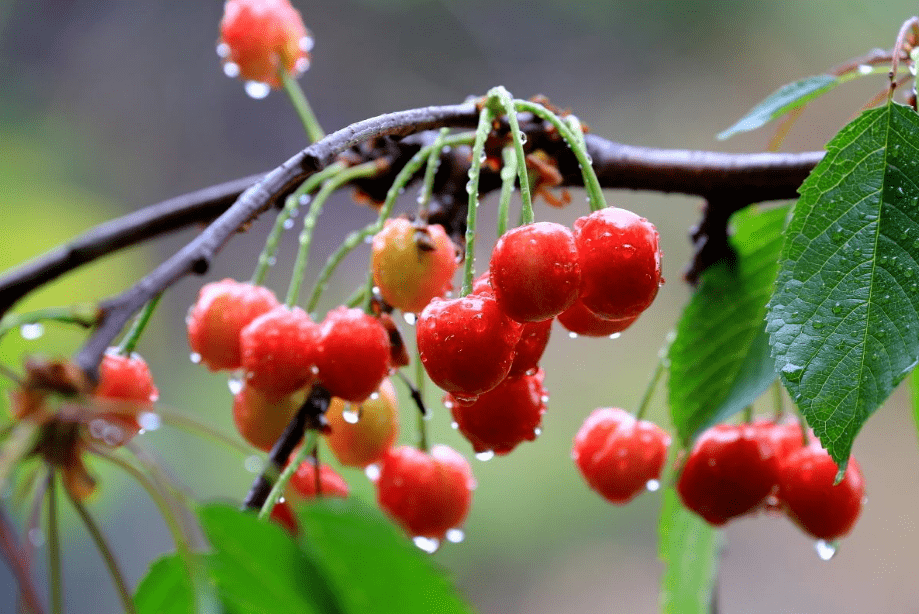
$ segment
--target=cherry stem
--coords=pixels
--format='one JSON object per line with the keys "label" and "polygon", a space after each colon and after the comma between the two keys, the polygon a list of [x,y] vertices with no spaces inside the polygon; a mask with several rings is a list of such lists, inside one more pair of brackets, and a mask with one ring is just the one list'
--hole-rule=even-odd
{"label": "cherry stem", "polygon": [[251,455],[251,449],[246,445],[206,425],[188,417],[177,413],[165,412],[159,409],[155,412],[165,423],[192,433],[208,437],[228,448],[247,456]]}
{"label": "cherry stem", "polygon": [[428,212],[428,205],[432,196],[435,177],[440,164],[440,160],[443,149],[443,141],[449,132],[449,128],[442,128],[435,139],[431,146],[431,150],[427,160],[423,182],[418,198],[418,218],[427,222]]}
{"label": "cherry stem", "polygon": [[417,387],[400,371],[395,372],[409,390],[410,395],[418,410],[418,416],[417,420],[419,435],[418,449],[427,452],[429,448],[427,433],[427,420],[428,412],[423,397],[423,391],[425,375],[423,364],[416,354],[415,365],[416,363],[416,377]]}
{"label": "cherry stem", "polygon": [[7,313],[0,321],[0,339],[13,329],[20,329],[21,327],[46,321],[52,321],[76,325],[86,328],[90,328],[98,322],[99,312],[98,306],[88,303],[64,307],[51,307],[20,314],[14,313]]}
{"label": "cherry stem", "polygon": [[298,81],[291,76],[290,73],[281,66],[278,71],[279,76],[283,85],[284,89],[296,111],[305,130],[307,135],[312,143],[319,141],[326,136],[316,116],[311,107],[305,94],[300,86]]}
{"label": "cherry stem", "polygon": [[299,239],[299,246],[285,304],[289,307],[294,306],[298,300],[300,289],[307,266],[309,253],[316,223],[325,203],[329,196],[345,184],[355,179],[372,176],[380,170],[380,165],[375,160],[352,167],[347,168],[323,182],[322,187],[312,200],[308,212],[304,218],[303,227]]}
{"label": "cherry stem", "polygon": [[464,278],[460,296],[466,296],[471,292],[474,274],[475,248],[477,213],[479,202],[479,181],[485,143],[490,132],[494,113],[486,103],[480,111],[479,120],[472,150],[470,166],[468,174],[469,178],[467,185],[468,198],[467,217],[467,225],[465,233],[465,249]]}
{"label": "cherry stem", "polygon": [[752,423],[753,419],[753,405],[749,404],[744,408],[743,413],[743,423]]}
{"label": "cherry stem", "polygon": [[781,382],[777,377],[772,386],[772,393],[774,409],[774,419],[777,423],[785,413],[784,398],[782,392]]}
{"label": "cherry stem", "polygon": [[322,496],[321,474],[320,467],[318,436],[316,442],[312,447],[310,455],[314,464],[314,486],[317,498]]}
{"label": "cherry stem", "polygon": [[591,211],[597,211],[607,207],[601,186],[591,161],[587,154],[583,134],[577,135],[553,112],[541,105],[523,100],[515,100],[514,104],[518,111],[530,112],[553,125],[561,136],[566,142],[577,160],[580,167],[588,197]]}
{"label": "cherry stem", "polygon": [[517,158],[512,145],[507,145],[502,151],[503,166],[500,175],[502,181],[498,213],[498,237],[503,236],[507,230],[511,196],[514,188],[514,181],[517,176]]}
{"label": "cherry stem", "polygon": [[157,295],[147,302],[135,319],[131,327],[124,337],[117,349],[118,354],[124,356],[130,356],[134,350],[156,307],[163,293]]}
{"label": "cherry stem", "polygon": [[111,577],[121,600],[122,606],[127,614],[135,614],[136,612],[131,594],[117,561],[98,524],[83,504],[69,491],[65,489],[72,505],[76,511],[94,542],[109,571]]}
{"label": "cherry stem", "polygon": [[662,375],[666,368],[666,353],[661,351],[657,364],[641,400],[637,411],[635,415],[636,420],[642,420],[644,417],[649,407],[658,383]]}
{"label": "cherry stem", "polygon": [[258,516],[258,520],[265,520],[270,516],[271,512],[285,491],[288,483],[297,469],[305,460],[313,448],[317,445],[318,435],[315,430],[309,430],[304,433],[301,445],[293,459],[289,461],[274,483],[259,511]]}
{"label": "cherry stem", "polygon": [[33,614],[42,614],[43,610],[38,592],[33,583],[31,572],[31,550],[27,544],[20,545],[15,528],[7,514],[5,507],[0,506],[0,555],[6,559],[18,585],[20,611],[27,611]]}
{"label": "cherry stem", "polygon": [[63,584],[57,498],[57,487],[56,472],[54,472],[49,483],[47,504],[48,540],[49,585],[50,593],[50,606],[52,614],[63,614]]}
{"label": "cherry stem", "polygon": [[287,221],[293,216],[300,206],[302,197],[316,190],[322,182],[338,173],[347,167],[343,162],[336,162],[325,169],[314,174],[307,178],[296,191],[287,197],[284,207],[278,215],[268,236],[264,247],[259,257],[257,266],[251,279],[252,285],[262,285],[275,260],[275,255],[279,246],[281,236],[286,228]]}
{"label": "cherry stem", "polygon": [[523,147],[526,136],[521,132],[513,98],[502,85],[491,89],[488,93],[489,100],[496,100],[504,110],[507,116],[512,138],[512,143],[517,160],[516,169],[519,183],[522,204],[521,213],[522,224],[529,224],[533,222],[534,217],[529,179],[526,166],[526,159]]}

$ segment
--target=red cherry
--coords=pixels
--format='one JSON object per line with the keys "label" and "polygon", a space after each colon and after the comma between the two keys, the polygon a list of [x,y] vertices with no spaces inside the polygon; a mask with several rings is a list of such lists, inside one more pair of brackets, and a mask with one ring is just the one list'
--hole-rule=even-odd
{"label": "red cherry", "polygon": [[473,403],[459,404],[449,393],[445,398],[445,404],[449,407],[460,431],[470,442],[477,453],[491,451],[499,455],[507,454],[521,442],[534,440],[546,406],[547,393],[543,386],[544,372],[540,370],[536,374],[507,378],[495,388],[482,394]]}
{"label": "red cherry", "polygon": [[244,368],[247,373],[246,383],[260,391],[268,397],[278,399],[313,383],[315,379],[315,367],[318,361],[320,329],[301,308],[280,306],[254,319],[240,334],[240,343]]}
{"label": "red cherry", "polygon": [[443,296],[451,287],[451,280],[457,268],[456,248],[440,224],[419,225],[404,218],[388,219],[382,230],[373,237],[371,266],[375,285],[379,288],[383,299],[392,306],[405,312],[418,313],[435,297]]}
{"label": "red cherry", "polygon": [[503,313],[493,298],[479,295],[469,295],[462,298],[447,300],[434,299],[424,310],[417,321],[416,336],[419,355],[429,376],[436,385],[462,399],[467,400],[493,388],[507,377],[514,357],[514,349],[521,336],[521,326]]}
{"label": "red cherry", "polygon": [[659,479],[666,457],[671,437],[656,424],[643,420],[636,420],[630,413],[618,408],[600,408],[591,413],[585,421],[575,437],[572,452],[572,457],[589,486],[609,501],[616,504],[625,504],[647,489],[649,481]]}
{"label": "red cherry", "polygon": [[863,479],[859,465],[854,458],[850,459],[842,481],[834,486],[834,481],[838,470],[837,466],[828,453],[815,443],[798,449],[783,461],[779,475],[779,499],[787,515],[804,531],[816,538],[826,540],[834,540],[849,533],[860,515],[865,492]]}
{"label": "red cherry", "polygon": [[581,270],[580,298],[584,305],[598,316],[608,319],[623,319],[637,316],[648,307],[656,296],[661,282],[661,255],[658,232],[652,224],[630,211],[609,207],[580,218],[574,223],[574,233]]}
{"label": "red cherry", "polygon": [[295,536],[299,535],[299,528],[298,523],[289,503],[285,501],[275,503],[270,516],[271,520],[278,524],[288,531],[291,535]]}
{"label": "red cherry", "polygon": [[351,402],[362,402],[377,389],[390,370],[391,349],[388,332],[378,320],[359,309],[341,306],[329,312],[321,325],[319,342],[320,351],[317,363],[320,381],[332,395]]}
{"label": "red cherry", "polygon": [[[98,399],[103,400],[98,416],[90,421],[90,434],[110,445],[122,445],[138,433],[141,428],[136,416],[143,410],[150,407],[160,396],[153,382],[151,373],[145,361],[137,354],[126,356],[117,353],[116,348],[111,348],[104,356],[99,368],[99,380],[93,394]],[[105,411],[106,401],[111,401],[113,406],[118,406],[119,411]]]}
{"label": "red cherry", "polygon": [[533,372],[538,368],[538,364],[548,344],[551,331],[552,319],[541,322],[530,322],[522,324],[520,341],[515,346],[515,354],[508,377],[523,375]]}
{"label": "red cherry", "polygon": [[384,379],[377,392],[359,405],[352,405],[349,415],[345,413],[345,402],[334,396],[325,415],[330,429],[325,435],[325,440],[332,452],[341,464],[354,467],[363,467],[376,462],[393,446],[398,433],[398,404],[395,390],[388,379]]}
{"label": "red cherry", "polygon": [[770,443],[763,440],[754,426],[749,424],[733,425],[722,424],[715,426],[701,435],[687,458],[677,485],[677,489],[686,507],[698,514],[711,524],[722,525],[732,518],[748,513],[759,507],[770,493],[777,480],[779,467],[778,460]]}
{"label": "red cherry", "polygon": [[577,299],[581,278],[577,250],[572,233],[567,227],[549,222],[539,222],[515,228],[504,234],[497,242],[492,253],[489,270],[491,282],[498,304],[507,315],[518,322],[540,322],[552,318],[566,310]]}
{"label": "red cherry", "polygon": [[196,303],[192,306],[187,319],[189,341],[192,349],[211,371],[241,368],[240,334],[243,328],[259,316],[277,307],[280,303],[270,289],[228,279],[220,281],[207,284],[201,289]]}
{"label": "red cherry", "polygon": [[437,445],[432,448],[430,454],[408,446],[402,446],[391,449],[384,458],[376,484],[378,502],[381,508],[402,526],[409,535],[438,539],[442,539],[450,529],[460,527],[467,516],[475,483],[469,464],[463,456],[447,446]]}
{"label": "red cherry", "polygon": [[221,43],[225,45],[225,52],[219,51],[226,61],[238,66],[239,77],[244,80],[265,83],[277,88],[282,86],[277,72],[281,68],[293,75],[300,74],[308,64],[308,33],[298,11],[286,0],[226,0],[224,14],[220,25]]}
{"label": "red cherry", "polygon": [[268,396],[246,383],[238,394],[234,395],[233,416],[236,427],[245,440],[255,447],[266,452],[270,451],[300,407],[306,399],[306,389],[278,398]]}
{"label": "red cherry", "polygon": [[593,337],[606,337],[623,331],[627,328],[636,320],[638,316],[612,320],[599,317],[584,306],[579,298],[571,307],[557,317],[558,321],[568,330],[578,335]]}
{"label": "red cherry", "polygon": [[[805,445],[800,423],[796,420],[779,422],[763,420],[757,420],[752,425],[760,439],[772,448],[773,452],[780,468],[784,462],[786,458]],[[767,498],[765,504],[765,511],[772,513],[783,511],[778,497],[779,486],[776,482]]]}
{"label": "red cherry", "polygon": [[[310,458],[301,463],[291,478],[287,492],[288,498],[295,502],[314,499],[317,494],[316,466]],[[319,475],[319,495],[323,497],[331,496],[332,497],[347,498],[349,494],[349,487],[343,478],[329,466],[325,464],[320,464]]]}

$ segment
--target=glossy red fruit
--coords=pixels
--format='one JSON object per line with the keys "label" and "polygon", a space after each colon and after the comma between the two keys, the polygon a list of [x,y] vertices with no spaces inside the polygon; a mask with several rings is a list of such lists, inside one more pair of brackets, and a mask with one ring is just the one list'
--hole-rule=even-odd
{"label": "glossy red fruit", "polygon": [[389,372],[391,365],[391,353],[389,335],[379,320],[358,309],[341,306],[329,312],[321,325],[319,341],[320,351],[317,363],[320,382],[334,396],[350,402],[362,402],[376,390]]}
{"label": "glossy red fruit", "polygon": [[239,432],[245,440],[255,447],[266,452],[270,451],[306,398],[306,389],[278,398],[266,396],[249,384],[245,384],[239,393],[234,396],[233,409],[234,422]]}
{"label": "glossy red fruit", "polygon": [[450,394],[446,395],[445,403],[450,409],[459,430],[472,445],[476,453],[491,451],[498,455],[507,454],[523,441],[535,440],[545,410],[548,394],[543,386],[544,372],[540,370],[535,374],[507,378],[495,388],[482,394],[473,403],[459,404]]}
{"label": "glossy red fruit", "polygon": [[500,307],[510,317],[519,322],[540,322],[552,318],[566,310],[577,299],[581,280],[580,268],[573,233],[566,227],[552,222],[538,222],[512,229],[499,238],[492,252],[489,269],[491,284]]}
{"label": "glossy red fruit", "polygon": [[636,420],[634,416],[620,408],[599,408],[590,414],[576,434],[572,450],[572,458],[589,486],[610,502],[617,504],[625,504],[648,488],[649,482],[659,479],[665,461],[671,437],[656,424],[645,420]]}
{"label": "glossy red fruit", "polygon": [[777,482],[779,465],[772,445],[761,438],[753,425],[747,424],[734,425],[722,424],[709,429],[700,436],[685,462],[677,486],[677,490],[687,508],[695,512],[713,525],[722,525],[733,518],[755,510],[763,503]]}
{"label": "glossy red fruit", "polygon": [[[160,395],[154,384],[152,375],[145,361],[137,354],[126,356],[119,354],[115,348],[111,348],[104,356],[99,368],[99,380],[93,394],[98,399],[102,400],[99,414],[90,421],[90,433],[95,437],[111,445],[122,445],[138,433],[141,427],[137,420],[138,413],[151,407]],[[120,411],[105,411],[106,401],[111,401],[113,406],[117,406]]]}
{"label": "glossy red fruit", "polygon": [[346,408],[346,403],[334,396],[325,415],[330,430],[324,434],[324,438],[329,448],[342,465],[356,467],[363,467],[379,461],[386,452],[394,445],[398,432],[398,407],[396,393],[389,379],[384,379],[376,393],[362,403],[351,405]]}
{"label": "glossy red fruit", "polygon": [[243,367],[246,372],[246,383],[269,398],[278,399],[313,383],[316,376],[316,367],[319,357],[320,329],[301,308],[281,306],[256,318],[239,334]]}
{"label": "glossy red fruit", "polygon": [[514,358],[515,347],[521,337],[521,326],[505,315],[492,297],[471,294],[463,298],[444,300],[435,299],[421,313],[416,326],[416,339],[420,357],[429,376],[436,385],[465,401],[494,388],[507,377]]}
{"label": "glossy red fruit", "polygon": [[239,369],[242,365],[240,346],[240,334],[243,328],[259,316],[279,306],[278,300],[269,289],[229,279],[210,283],[202,287],[197,300],[190,310],[187,318],[188,334],[191,348],[200,358],[201,362],[213,371]]}
{"label": "glossy red fruit", "polygon": [[607,337],[614,334],[620,333],[629,327],[639,316],[635,316],[613,320],[602,318],[587,309],[579,299],[564,312],[557,317],[558,321],[568,330],[576,335],[592,337]]}
{"label": "glossy red fruit", "polygon": [[514,358],[508,376],[513,377],[531,373],[536,370],[549,341],[552,323],[552,319],[541,322],[529,322],[522,325],[520,339],[514,349]]}
{"label": "glossy red fruit", "polygon": [[[800,423],[796,420],[788,420],[780,422],[769,420],[757,420],[752,425],[759,438],[772,448],[780,468],[789,456],[804,446],[804,438]],[[783,511],[778,497],[779,486],[776,482],[765,502],[765,511],[774,513]]]}
{"label": "glossy red fruit", "polygon": [[287,0],[226,0],[220,28],[222,45],[218,50],[225,62],[230,62],[238,66],[238,76],[244,80],[265,83],[277,88],[281,86],[278,70],[282,69],[295,76],[308,67],[310,39],[299,13]]}
{"label": "glossy red fruit", "polygon": [[435,297],[442,297],[451,287],[451,281],[458,266],[455,246],[440,224],[420,225],[404,218],[387,219],[383,229],[373,237],[371,265],[374,281],[386,303],[405,312],[418,313]]}
{"label": "glossy red fruit", "polygon": [[[287,492],[288,498],[294,502],[298,502],[315,498],[317,494],[317,485],[316,466],[310,458],[301,463],[291,478]],[[319,496],[346,498],[349,494],[349,487],[343,478],[329,466],[325,464],[320,464],[319,475]]]}
{"label": "glossy red fruit", "polygon": [[580,218],[574,223],[574,233],[581,270],[580,298],[585,307],[601,318],[618,319],[636,317],[652,303],[662,282],[661,271],[661,255],[658,232],[651,223],[632,212],[624,209],[609,207]]}
{"label": "glossy red fruit", "polygon": [[381,463],[379,478],[376,483],[378,503],[385,512],[402,526],[409,535],[438,539],[442,539],[450,529],[461,527],[468,513],[475,483],[469,464],[463,456],[447,446],[437,445],[432,448],[430,454],[408,446],[402,446],[391,449]]}
{"label": "glossy red fruit", "polygon": [[299,534],[299,526],[290,504],[285,501],[275,503],[270,516],[271,520],[286,529],[291,535],[296,536]]}
{"label": "glossy red fruit", "polygon": [[827,452],[815,444],[800,448],[784,460],[779,475],[779,500],[787,515],[804,531],[816,538],[826,540],[834,540],[849,533],[860,515],[865,493],[863,477],[858,463],[854,458],[850,459],[842,481],[834,487],[834,481],[838,470],[837,466]]}

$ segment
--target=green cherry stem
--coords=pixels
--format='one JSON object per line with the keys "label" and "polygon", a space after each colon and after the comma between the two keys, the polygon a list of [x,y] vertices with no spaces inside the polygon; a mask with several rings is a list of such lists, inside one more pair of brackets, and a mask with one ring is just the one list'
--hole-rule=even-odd
{"label": "green cherry stem", "polygon": [[774,420],[777,421],[782,418],[785,413],[784,398],[782,392],[781,382],[777,377],[772,386],[772,394],[774,409]]}
{"label": "green cherry stem", "polygon": [[98,323],[100,313],[98,305],[87,303],[63,307],[57,307],[45,308],[25,313],[7,313],[0,321],[0,339],[12,330],[46,321],[52,321],[76,325],[86,328],[91,327]]}
{"label": "green cherry stem", "polygon": [[516,156],[517,163],[516,168],[519,183],[522,204],[521,215],[522,224],[531,224],[534,220],[534,215],[532,207],[532,200],[526,163],[525,153],[523,147],[526,137],[520,129],[514,102],[509,92],[502,86],[498,86],[489,91],[488,95],[489,99],[496,100],[504,110],[507,116],[512,138],[512,143]]}
{"label": "green cherry stem", "polygon": [[117,349],[118,354],[124,356],[130,356],[140,339],[162,295],[163,294],[159,294],[146,303],[136,318]]}
{"label": "green cherry stem", "polygon": [[265,245],[258,259],[258,263],[251,279],[252,285],[262,285],[275,260],[275,256],[284,231],[288,226],[288,220],[292,217],[299,207],[303,196],[316,190],[322,182],[348,167],[344,162],[337,162],[314,174],[304,181],[299,188],[286,199],[284,207],[278,215],[266,241]]}
{"label": "green cherry stem", "polygon": [[265,501],[258,514],[258,520],[264,520],[270,516],[271,512],[285,491],[288,483],[300,465],[312,451],[318,440],[318,436],[316,430],[307,430],[304,434],[303,439],[295,457],[285,467],[272,487]]}
{"label": "green cherry stem", "polygon": [[658,383],[666,368],[667,361],[665,352],[661,352],[657,364],[641,400],[637,411],[635,415],[636,420],[640,420],[644,418],[649,407]]}
{"label": "green cherry stem", "polygon": [[753,411],[754,409],[751,403],[744,408],[743,413],[743,423],[752,423],[753,419]]}
{"label": "green cherry stem", "polygon": [[[429,445],[427,433],[427,420],[425,415],[419,406],[418,417],[419,440],[418,445],[419,449],[425,452],[429,452]],[[423,408],[424,388],[426,373],[419,354],[416,358],[416,374],[415,381],[417,393]]]}
{"label": "green cherry stem", "polygon": [[489,104],[484,104],[481,110],[472,151],[469,173],[469,180],[467,184],[468,200],[467,225],[466,233],[464,273],[461,296],[466,296],[471,292],[474,274],[475,247],[477,212],[479,201],[479,195],[478,190],[482,160],[484,156],[484,146],[491,129],[494,114]]}
{"label": "green cherry stem", "polygon": [[517,159],[513,145],[506,145],[502,151],[503,166],[500,175],[502,182],[500,196],[498,214],[498,224],[497,229],[499,238],[504,235],[507,230],[511,196],[514,188],[514,181],[517,176]]}
{"label": "green cherry stem", "polygon": [[312,143],[318,142],[326,136],[303,91],[298,82],[282,67],[278,72],[284,88],[302,123],[308,137]]}
{"label": "green cherry stem", "polygon": [[70,492],[65,489],[72,505],[76,511],[94,542],[109,571],[111,577],[119,595],[124,611],[128,614],[135,614],[136,612],[131,594],[117,561],[98,524],[83,504],[74,497]]}
{"label": "green cherry stem", "polygon": [[52,472],[52,476],[49,484],[47,501],[48,545],[49,583],[50,597],[50,606],[52,614],[63,614],[63,582],[58,513],[56,472]]}
{"label": "green cherry stem", "polygon": [[557,115],[541,105],[523,100],[515,100],[514,104],[518,111],[529,112],[553,125],[571,149],[577,160],[581,169],[584,182],[590,204],[591,211],[597,211],[606,207],[605,199],[598,179],[586,150],[582,145],[583,135],[579,138],[564,121],[560,119]]}
{"label": "green cherry stem", "polygon": [[432,144],[430,153],[428,157],[422,187],[418,199],[418,218],[427,221],[427,210],[430,199],[433,192],[433,185],[437,170],[440,164],[440,156],[443,149],[443,141],[449,132],[449,128],[442,128]]}
{"label": "green cherry stem", "polygon": [[285,303],[289,308],[298,302],[300,289],[307,266],[314,229],[319,216],[328,197],[343,185],[355,179],[374,175],[381,169],[376,160],[344,169],[325,181],[319,191],[313,198],[308,212],[304,218],[303,228],[299,237],[299,247]]}

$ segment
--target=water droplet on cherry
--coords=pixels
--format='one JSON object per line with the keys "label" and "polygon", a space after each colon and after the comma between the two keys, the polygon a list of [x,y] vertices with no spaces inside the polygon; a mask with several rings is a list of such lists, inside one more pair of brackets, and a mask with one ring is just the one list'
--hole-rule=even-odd
{"label": "water droplet on cherry", "polygon": [[823,561],[830,561],[835,555],[838,548],[836,543],[820,539],[815,542],[814,547],[819,558]]}
{"label": "water droplet on cherry", "polygon": [[447,541],[454,543],[461,543],[465,539],[465,535],[464,531],[458,528],[454,528],[447,531],[446,536]]}
{"label": "water droplet on cherry", "polygon": [[412,539],[415,546],[427,553],[432,554],[438,550],[440,545],[440,540],[421,536],[417,536]]}
{"label": "water droplet on cherry", "polygon": [[27,324],[23,324],[20,328],[20,334],[24,340],[35,340],[40,338],[44,333],[44,326],[40,323],[31,323]]}
{"label": "water droplet on cherry", "polygon": [[250,98],[257,99],[264,99],[270,92],[270,86],[266,83],[255,81],[245,81],[244,88],[245,92]]}
{"label": "water droplet on cherry", "polygon": [[490,450],[479,452],[475,454],[475,458],[480,461],[486,462],[492,459],[495,455],[494,451]]}

